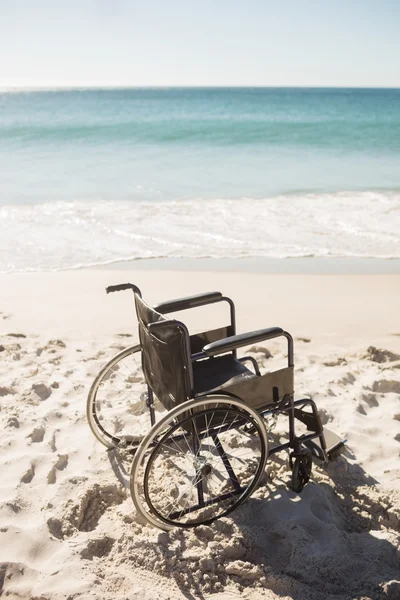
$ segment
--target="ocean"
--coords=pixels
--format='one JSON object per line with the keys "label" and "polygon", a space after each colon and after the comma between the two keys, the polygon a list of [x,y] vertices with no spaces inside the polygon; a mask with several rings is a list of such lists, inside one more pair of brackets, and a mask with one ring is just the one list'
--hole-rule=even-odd
{"label": "ocean", "polygon": [[0,93],[0,272],[68,269],[150,258],[331,257],[400,258],[400,89],[233,88],[124,89],[44,91],[5,91]]}

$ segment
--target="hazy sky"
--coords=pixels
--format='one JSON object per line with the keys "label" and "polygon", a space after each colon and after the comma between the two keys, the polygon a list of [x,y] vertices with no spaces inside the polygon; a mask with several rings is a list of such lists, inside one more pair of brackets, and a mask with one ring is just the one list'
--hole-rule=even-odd
{"label": "hazy sky", "polygon": [[400,0],[0,0],[0,86],[115,85],[149,86],[190,85],[341,86],[377,86],[400,87]]}

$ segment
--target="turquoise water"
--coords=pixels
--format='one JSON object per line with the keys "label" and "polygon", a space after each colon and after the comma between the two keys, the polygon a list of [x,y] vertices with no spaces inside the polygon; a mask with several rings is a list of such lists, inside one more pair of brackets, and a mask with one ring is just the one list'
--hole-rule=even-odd
{"label": "turquoise water", "polygon": [[[0,225],[3,234],[0,249],[8,256],[0,267],[4,270],[66,267],[156,256],[218,256],[265,255],[272,256],[337,255],[400,256],[399,239],[390,227],[399,216],[400,180],[400,90],[223,88],[219,89],[130,89],[0,93]],[[360,210],[366,212],[359,223]],[[62,244],[70,246],[69,255]]]}

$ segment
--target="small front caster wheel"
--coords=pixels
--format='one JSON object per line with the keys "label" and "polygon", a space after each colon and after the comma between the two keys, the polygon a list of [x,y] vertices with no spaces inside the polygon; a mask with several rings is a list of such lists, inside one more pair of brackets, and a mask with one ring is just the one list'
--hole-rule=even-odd
{"label": "small front caster wheel", "polygon": [[291,482],[291,487],[296,493],[300,493],[304,487],[308,482],[310,478],[312,469],[312,456],[310,452],[303,452],[296,456],[293,464]]}

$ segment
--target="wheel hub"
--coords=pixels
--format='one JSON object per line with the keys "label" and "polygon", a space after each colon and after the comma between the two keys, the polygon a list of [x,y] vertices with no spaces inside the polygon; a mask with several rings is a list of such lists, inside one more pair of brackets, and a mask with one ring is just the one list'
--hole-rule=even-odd
{"label": "wheel hub", "polygon": [[194,467],[197,474],[202,476],[206,476],[210,474],[212,470],[212,467],[205,456],[197,456],[194,462]]}
{"label": "wheel hub", "polygon": [[207,463],[201,469],[201,474],[204,476],[206,476],[210,474],[212,470],[212,469],[211,465]]}

